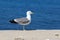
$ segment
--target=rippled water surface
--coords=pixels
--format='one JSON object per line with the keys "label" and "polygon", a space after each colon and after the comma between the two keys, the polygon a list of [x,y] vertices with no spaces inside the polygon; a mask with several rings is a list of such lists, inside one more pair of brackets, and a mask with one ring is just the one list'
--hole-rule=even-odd
{"label": "rippled water surface", "polygon": [[32,20],[31,24],[27,25],[25,28],[26,30],[30,30],[43,29],[47,29],[45,30],[50,29],[60,29],[60,0],[0,0],[0,30],[22,30],[22,26],[18,24],[13,24],[8,21],[15,18],[19,18],[27,16],[25,15],[26,13],[25,12],[29,10],[33,11],[34,13],[32,16]]}

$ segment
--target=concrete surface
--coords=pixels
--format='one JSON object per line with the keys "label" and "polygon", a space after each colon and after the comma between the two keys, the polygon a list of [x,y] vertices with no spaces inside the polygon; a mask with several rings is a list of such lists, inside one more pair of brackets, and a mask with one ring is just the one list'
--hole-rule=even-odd
{"label": "concrete surface", "polygon": [[17,30],[0,30],[0,40],[60,40],[60,30],[31,30],[27,31]]}

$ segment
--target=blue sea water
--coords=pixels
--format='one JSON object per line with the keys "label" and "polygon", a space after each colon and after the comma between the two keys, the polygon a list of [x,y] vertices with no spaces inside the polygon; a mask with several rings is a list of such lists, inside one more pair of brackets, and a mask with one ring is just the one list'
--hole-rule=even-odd
{"label": "blue sea water", "polygon": [[8,21],[15,18],[19,18],[27,16],[26,15],[26,11],[30,10],[34,12],[34,14],[32,16],[32,22],[24,28],[27,30],[39,30],[37,29],[41,30],[40,29],[48,30],[51,29],[49,30],[54,29],[52,30],[56,29],[60,29],[60,0],[0,0],[0,30],[22,30],[22,26],[18,24],[13,24]]}

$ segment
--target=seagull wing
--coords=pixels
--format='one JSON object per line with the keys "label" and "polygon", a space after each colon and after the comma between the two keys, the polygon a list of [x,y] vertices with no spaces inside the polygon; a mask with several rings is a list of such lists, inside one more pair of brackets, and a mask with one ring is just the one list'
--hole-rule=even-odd
{"label": "seagull wing", "polygon": [[18,18],[14,20],[18,23],[28,23],[30,21],[26,18]]}

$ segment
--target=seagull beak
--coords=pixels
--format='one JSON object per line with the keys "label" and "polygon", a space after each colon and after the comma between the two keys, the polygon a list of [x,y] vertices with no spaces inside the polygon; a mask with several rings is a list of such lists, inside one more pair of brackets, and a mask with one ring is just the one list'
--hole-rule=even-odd
{"label": "seagull beak", "polygon": [[35,14],[33,12],[30,14]]}

